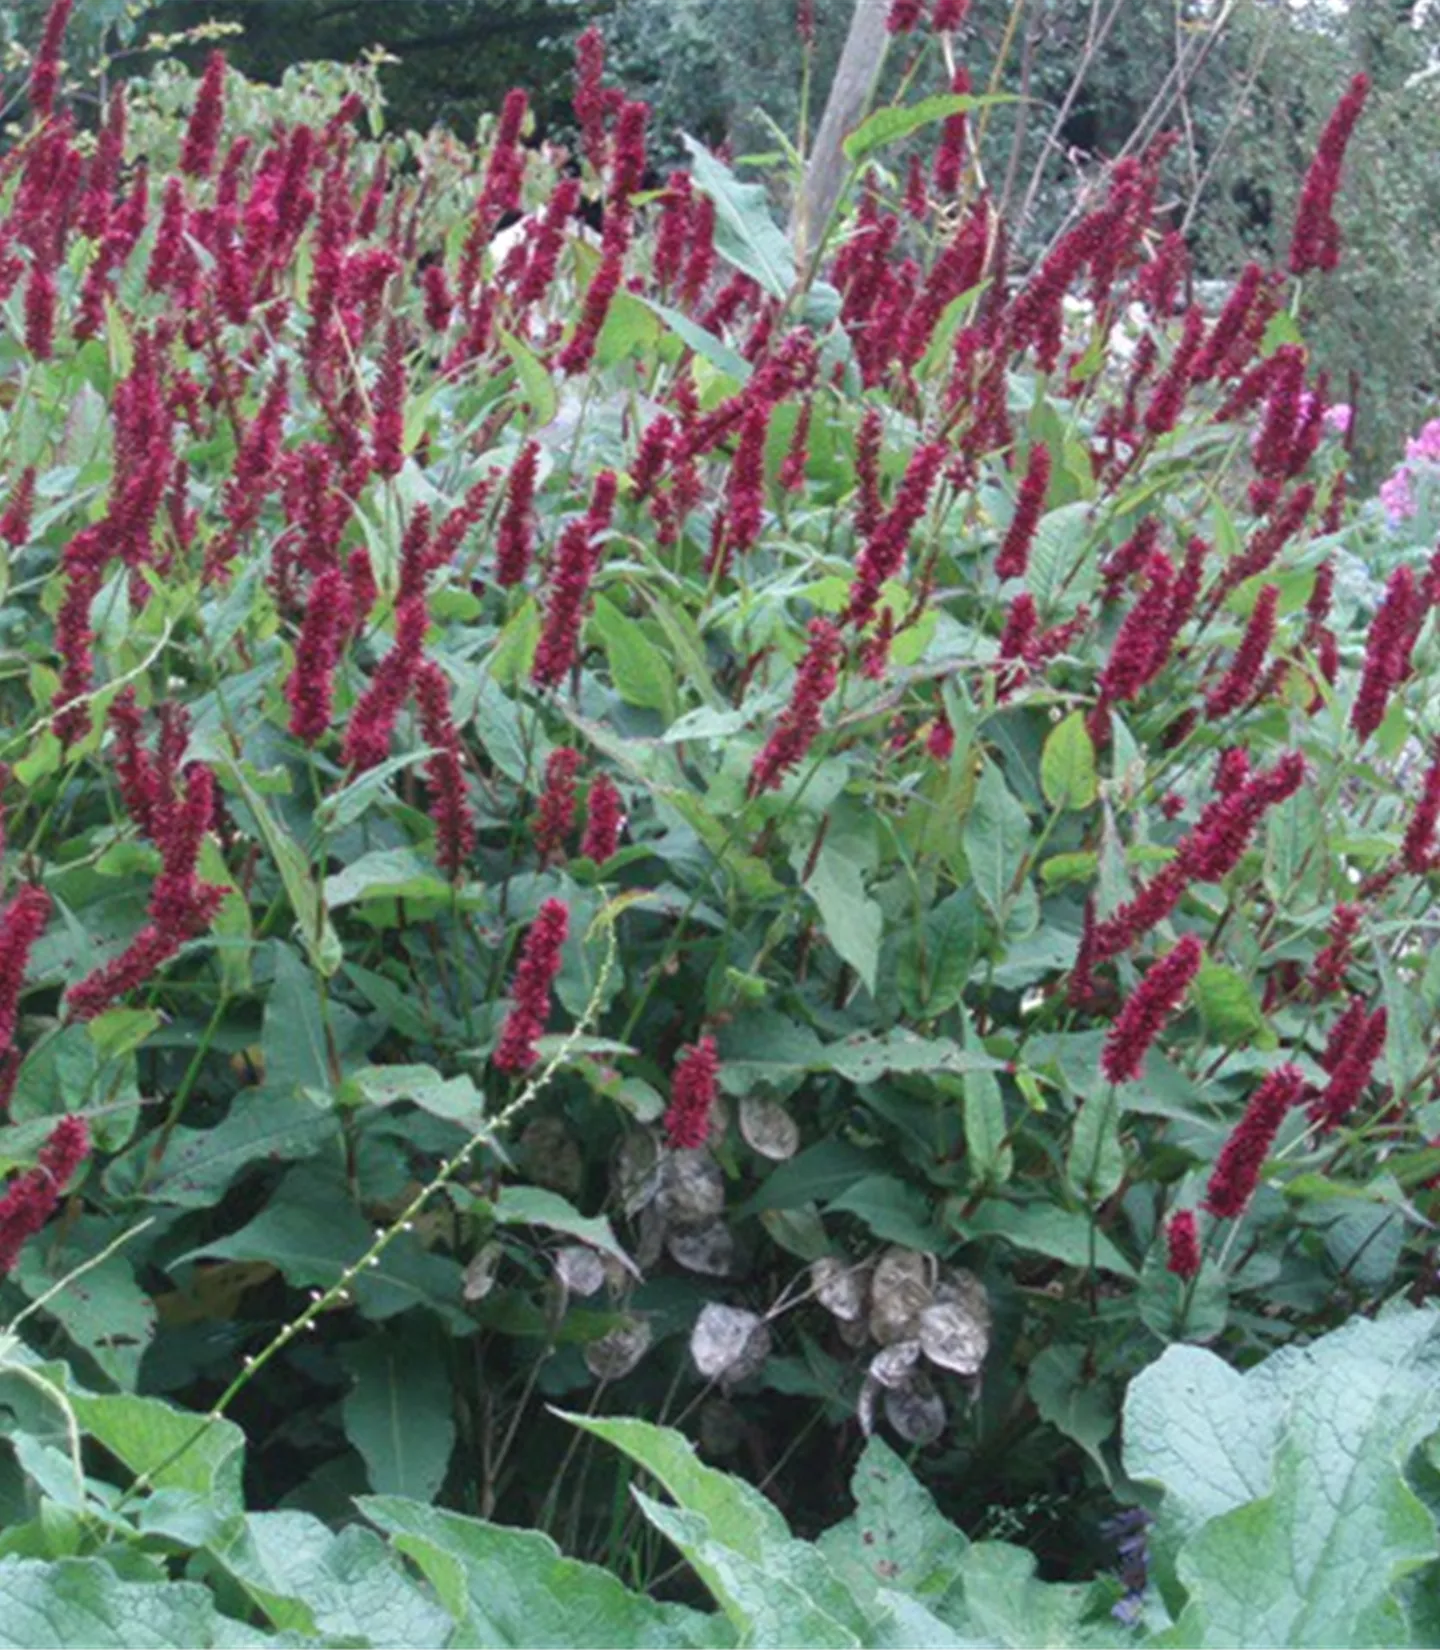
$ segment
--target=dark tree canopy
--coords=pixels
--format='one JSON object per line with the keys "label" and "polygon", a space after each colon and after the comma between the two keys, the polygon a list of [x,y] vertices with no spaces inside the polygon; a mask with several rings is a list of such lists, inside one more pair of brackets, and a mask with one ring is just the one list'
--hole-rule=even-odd
{"label": "dark tree canopy", "polygon": [[241,23],[244,31],[226,47],[231,61],[248,76],[275,80],[292,64],[315,59],[350,61],[376,46],[400,61],[384,65],[382,79],[394,125],[424,129],[440,121],[463,133],[473,130],[477,118],[496,109],[509,86],[524,85],[543,124],[566,119],[570,63],[574,37],[587,23],[611,11],[611,0],[166,0],[154,13],[154,27],[180,30],[210,18]]}

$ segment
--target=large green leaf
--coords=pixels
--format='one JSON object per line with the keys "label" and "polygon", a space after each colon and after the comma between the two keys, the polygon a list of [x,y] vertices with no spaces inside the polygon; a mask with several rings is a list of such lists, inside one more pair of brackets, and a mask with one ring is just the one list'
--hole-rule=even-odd
{"label": "large green leaf", "polygon": [[360,1511],[387,1534],[394,1548],[417,1564],[458,1626],[456,1643],[494,1647],[551,1646],[722,1646],[735,1642],[723,1619],[630,1592],[608,1571],[564,1557],[552,1541],[539,1532],[507,1528],[393,1497],[360,1497]]}
{"label": "large green leaf", "polygon": [[443,1482],[456,1439],[451,1380],[444,1352],[430,1326],[407,1324],[400,1330],[366,1338],[347,1347],[342,1360],[353,1384],[340,1407],[347,1437],[364,1459],[371,1487],[378,1493],[404,1495],[424,1503],[432,1500]]}
{"label": "large green leaf", "polygon": [[1090,806],[1097,797],[1097,774],[1094,745],[1087,729],[1083,712],[1076,710],[1061,721],[1048,733],[1042,752],[1040,775],[1042,790],[1052,808],[1082,810]]}
{"label": "large green leaf", "polygon": [[[194,1646],[242,1643],[239,1623],[222,1623],[209,1590],[193,1582],[124,1581],[101,1559],[66,1558],[53,1563],[9,1557],[0,1561],[0,1646],[7,1650],[71,1650],[79,1646],[107,1650],[193,1650]],[[245,1632],[243,1643],[266,1643],[263,1635]]]}
{"label": "large green leaf", "polygon": [[1189,1597],[1172,1641],[1189,1645],[1372,1645],[1405,1642],[1406,1632],[1397,1589],[1403,1577],[1440,1554],[1434,1518],[1407,1483],[1405,1465],[1413,1449],[1440,1424],[1440,1314],[1401,1308],[1374,1322],[1360,1318],[1304,1348],[1284,1348],[1242,1376],[1230,1370],[1213,1354],[1193,1347],[1173,1347],[1133,1382],[1126,1402],[1125,1461],[1131,1475],[1164,1486],[1158,1533],[1175,1551],[1176,1572]]}
{"label": "large green leaf", "polygon": [[1010,792],[998,767],[986,760],[977,785],[973,804],[963,829],[964,848],[975,890],[1001,925],[1018,892],[1020,878],[1030,846],[1030,827],[1025,809]]}
{"label": "large green leaf", "polygon": [[[860,866],[850,857],[825,846],[816,859],[805,885],[819,912],[826,936],[839,956],[856,971],[868,991],[875,992],[883,924],[882,908],[866,892]],[[808,858],[808,849],[798,859]]]}
{"label": "large green leaf", "polygon": [[715,242],[717,251],[738,269],[752,277],[770,296],[783,301],[794,287],[796,276],[793,255],[788,239],[771,218],[766,191],[761,185],[741,183],[705,146],[687,135],[683,138],[692,158],[692,173],[696,186],[712,199],[716,209]]}
{"label": "large green leaf", "polygon": [[879,148],[908,136],[921,127],[990,103],[1009,99],[966,94],[947,93],[933,95],[909,104],[888,106],[872,113],[844,139],[844,153],[852,164],[858,164]]}
{"label": "large green leaf", "polygon": [[627,703],[661,713],[667,722],[674,718],[678,702],[673,674],[665,657],[649,638],[640,624],[603,597],[595,597],[591,622],[605,650],[615,689]]}
{"label": "large green leaf", "polygon": [[1096,1267],[1131,1280],[1136,1270],[1103,1232],[1099,1232],[1086,1216],[1045,1203],[1011,1204],[990,1198],[970,1215],[953,1222],[965,1237],[1000,1236],[1024,1251],[1041,1254],[1079,1268],[1088,1266],[1092,1252]]}

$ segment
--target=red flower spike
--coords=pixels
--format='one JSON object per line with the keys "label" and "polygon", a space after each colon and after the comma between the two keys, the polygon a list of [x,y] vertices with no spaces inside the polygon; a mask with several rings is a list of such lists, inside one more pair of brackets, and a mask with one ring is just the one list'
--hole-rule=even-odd
{"label": "red flower spike", "polygon": [[379,379],[375,393],[372,456],[373,467],[381,476],[392,477],[399,473],[404,463],[403,446],[406,380],[403,335],[398,322],[392,320],[388,326]]}
{"label": "red flower spike", "polygon": [[59,84],[61,51],[74,0],[54,0],[47,14],[40,45],[32,63],[28,89],[30,104],[37,126],[52,115]]}
{"label": "red flower spike", "polygon": [[26,467],[10,494],[4,513],[0,517],[0,540],[16,549],[28,542],[35,494],[36,470],[33,465]]}
{"label": "red flower spike", "polygon": [[414,687],[423,740],[435,751],[425,764],[426,783],[430,793],[430,815],[437,832],[437,860],[445,873],[458,878],[476,844],[477,833],[465,786],[463,747],[451,713],[449,685],[443,669],[431,660],[422,660],[416,671]]}
{"label": "red flower spike", "polygon": [[568,377],[586,371],[591,365],[599,335],[621,282],[622,265],[619,253],[606,252],[582,300],[581,314],[573,335],[558,358],[558,369]]}
{"label": "red flower spike", "polygon": [[1144,426],[1149,435],[1157,437],[1172,431],[1178,422],[1189,389],[1194,379],[1195,364],[1204,339],[1204,315],[1197,303],[1186,312],[1181,338],[1169,365],[1159,381],[1144,415]]}
{"label": "red flower spike", "polygon": [[807,399],[802,405],[777,477],[778,486],[784,492],[798,492],[804,489],[807,471],[809,439],[813,419],[814,399]]}
{"label": "red flower spike", "polygon": [[1210,1178],[1203,1207],[1217,1218],[1238,1218],[1248,1206],[1254,1194],[1261,1171],[1287,1112],[1304,1094],[1304,1080],[1297,1066],[1283,1065],[1268,1075],[1252,1095],[1241,1120],[1223,1147]]}
{"label": "red flower spike", "polygon": [[1291,241],[1289,267],[1292,274],[1300,277],[1314,270],[1329,271],[1337,267],[1341,238],[1333,214],[1334,200],[1339,187],[1345,152],[1366,100],[1370,84],[1366,74],[1356,74],[1327,123],[1301,189]]}
{"label": "red flower spike", "polygon": [[773,733],[752,764],[748,791],[752,795],[779,787],[786,773],[799,764],[820,732],[823,706],[837,686],[843,649],[838,628],[826,619],[814,618],[809,625],[809,645],[797,671],[790,700]]}
{"label": "red flower spike", "polygon": [[530,1068],[538,1058],[536,1043],[543,1034],[550,1010],[550,995],[560,967],[562,950],[569,931],[569,912],[564,903],[554,898],[545,900],[522,945],[520,958],[511,988],[512,1007],[502,1027],[492,1062],[498,1070],[518,1073]]}
{"label": "red flower spike", "polygon": [[893,35],[913,32],[921,23],[923,11],[923,0],[891,0],[886,20],[886,30]]}
{"label": "red flower spike", "polygon": [[224,118],[224,88],[226,61],[223,52],[216,50],[208,57],[182,145],[180,170],[191,177],[207,177],[213,169]]}
{"label": "red flower spike", "polygon": [[676,1149],[701,1149],[709,1139],[711,1117],[718,1092],[718,1051],[713,1037],[705,1035],[694,1044],[682,1049],[677,1057],[671,1081],[671,1101],[662,1120],[669,1145]]}
{"label": "red flower spike", "polygon": [[601,774],[592,782],[588,792],[586,828],[581,847],[582,856],[601,866],[618,851],[620,837],[625,821],[623,800],[619,791],[606,775]]}
{"label": "red flower spike", "polygon": [[931,19],[931,28],[938,33],[955,33],[962,27],[969,12],[970,0],[934,0],[934,7]]}
{"label": "red flower spike", "polygon": [[59,1121],[40,1150],[37,1167],[13,1180],[0,1200],[0,1276],[11,1272],[25,1242],[40,1232],[58,1206],[62,1192],[90,1151],[88,1126],[82,1117],[66,1116]]}
{"label": "red flower spike", "polygon": [[1362,914],[1361,906],[1339,902],[1335,907],[1327,933],[1327,943],[1316,955],[1310,976],[1311,989],[1316,999],[1335,994],[1344,989],[1346,977],[1352,964],[1352,942],[1358,930]]}
{"label": "red flower spike", "polygon": [[534,523],[533,505],[540,450],[537,441],[527,440],[518,455],[508,478],[504,511],[501,516],[496,537],[496,583],[503,587],[511,587],[522,582],[528,569],[533,549]]}
{"label": "red flower spike", "polygon": [[0,1049],[10,1050],[13,1046],[18,1014],[18,1003],[31,950],[44,932],[51,910],[51,898],[40,886],[26,884],[19,889],[0,917]]}
{"label": "red flower spike", "polygon": [[552,561],[543,625],[532,666],[532,681],[539,687],[557,687],[577,660],[580,632],[596,557],[592,539],[608,529],[617,486],[615,473],[603,470],[595,479],[590,509],[586,517],[570,523],[564,530]]}
{"label": "red flower spike", "polygon": [[143,723],[134,688],[127,686],[113,699],[108,718],[116,734],[115,770],[122,801],[130,817],[143,834],[155,840],[157,820],[168,801],[170,778],[160,774],[143,745],[141,736]]}
{"label": "red flower spike", "polygon": [[1155,551],[1147,561],[1148,584],[1121,623],[1099,681],[1101,699],[1109,705],[1132,701],[1165,664],[1167,653],[1161,649],[1166,637],[1166,624],[1173,600],[1174,568],[1164,552]]}
{"label": "red flower spike", "polygon": [[576,74],[572,105],[581,131],[583,148],[587,158],[596,171],[603,168],[607,143],[604,125],[607,101],[602,82],[606,54],[603,36],[598,27],[592,24],[578,38],[576,44]]}
{"label": "red flower spike", "polygon": [[1425,774],[1421,794],[1404,835],[1401,856],[1405,869],[1414,875],[1425,876],[1435,865],[1437,856],[1434,844],[1436,825],[1440,818],[1440,754],[1436,754]]}
{"label": "red flower spike", "polygon": [[1117,1084],[1139,1077],[1147,1051],[1180,1004],[1203,959],[1204,947],[1197,935],[1187,933],[1171,951],[1152,965],[1127,1001],[1108,1033],[1101,1057],[1101,1072],[1109,1082]]}
{"label": "red flower spike", "polygon": [[[932,177],[936,191],[944,199],[958,194],[963,179],[966,160],[968,117],[962,113],[947,117],[942,126],[941,137],[936,150]],[[961,64],[955,70],[950,89],[954,95],[968,95],[971,90],[971,78],[967,69]]]}
{"label": "red flower spike", "polygon": [[1043,510],[1051,472],[1051,461],[1048,448],[1043,444],[1036,444],[1030,451],[1026,472],[1018,494],[1015,510],[995,564],[995,575],[1001,580],[1024,577],[1031,545]]}
{"label": "red flower spike", "polygon": [[1310,1119],[1319,1124],[1322,1133],[1328,1133],[1343,1123],[1359,1101],[1372,1079],[1374,1066],[1384,1050],[1387,1032],[1387,1012],[1383,1005],[1357,1025],[1355,1032],[1335,1054],[1329,1081],[1325,1089],[1312,1103],[1309,1110]]}
{"label": "red flower spike", "polygon": [[1181,1210],[1173,1214],[1166,1228],[1167,1252],[1166,1270],[1178,1276],[1184,1282],[1197,1275],[1201,1266],[1201,1254],[1198,1237],[1196,1216],[1194,1210]]}
{"label": "red flower spike", "polygon": [[574,827],[576,797],[575,782],[581,761],[579,753],[570,747],[559,747],[552,752],[546,763],[545,786],[535,818],[533,833],[536,848],[542,862],[564,857],[565,843]]}
{"label": "red flower spike", "polygon": [[1240,643],[1224,676],[1206,695],[1206,717],[1213,722],[1238,710],[1252,698],[1262,677],[1263,666],[1274,636],[1280,587],[1268,583],[1260,591]]}
{"label": "red flower spike", "polygon": [[353,709],[342,749],[344,764],[360,773],[374,767],[388,757],[394,727],[413,684],[421,659],[428,618],[424,598],[415,596],[397,608],[395,643],[376,669],[370,683]]}
{"label": "red flower spike", "polygon": [[912,454],[894,502],[873,531],[858,558],[844,620],[859,629],[868,624],[876,612],[884,583],[895,577],[903,566],[911,534],[927,510],[930,494],[950,453],[946,445],[938,441],[919,445]]}
{"label": "red flower spike", "polygon": [[1409,567],[1401,564],[1392,575],[1367,635],[1361,682],[1349,722],[1362,741],[1378,728],[1385,716],[1391,694],[1404,681],[1410,670],[1410,656],[1415,637],[1417,600],[1414,577]]}
{"label": "red flower spike", "polygon": [[354,619],[349,581],[340,569],[332,567],[321,572],[311,584],[305,617],[297,646],[294,667],[286,686],[286,696],[292,708],[289,729],[294,736],[312,746],[328,731],[333,707],[334,674]]}
{"label": "red flower spike", "polygon": [[1240,369],[1234,356],[1244,336],[1248,320],[1264,288],[1264,272],[1257,263],[1251,262],[1245,265],[1214,326],[1197,356],[1193,371],[1193,382],[1202,383]]}
{"label": "red flower spike", "polygon": [[764,459],[770,412],[769,407],[762,403],[749,408],[742,423],[739,440],[726,485],[727,547],[731,553],[748,551],[758,539],[763,521],[764,505]]}
{"label": "red flower spike", "polygon": [[54,273],[47,265],[37,262],[32,269],[25,293],[24,322],[24,340],[26,349],[38,361],[50,359],[53,354],[57,292]]}

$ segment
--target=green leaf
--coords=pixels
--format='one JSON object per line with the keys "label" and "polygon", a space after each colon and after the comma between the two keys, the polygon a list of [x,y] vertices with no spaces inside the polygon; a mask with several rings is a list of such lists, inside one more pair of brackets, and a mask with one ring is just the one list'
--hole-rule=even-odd
{"label": "green leaf", "polygon": [[67,1558],[54,1563],[11,1557],[0,1560],[0,1647],[16,1650],[71,1650],[81,1645],[100,1650],[175,1650],[220,1643],[221,1621],[209,1590],[196,1583],[123,1581],[99,1558]]}
{"label": "green leaf", "polygon": [[327,978],[335,974],[343,961],[343,949],[324,906],[308,860],[300,847],[273,815],[246,777],[240,762],[231,754],[222,758],[230,777],[239,790],[278,868],[300,931],[301,939],[314,967]]}
{"label": "green leaf", "polygon": [[1025,1381],[1041,1418],[1080,1445],[1097,1466],[1108,1485],[1111,1477],[1110,1467],[1102,1448],[1114,1433],[1119,1421],[1118,1407],[1106,1385],[1084,1370],[1084,1351],[1075,1344],[1051,1344],[1033,1360]]}
{"label": "green leaf", "polygon": [[416,1563],[457,1625],[456,1643],[496,1647],[618,1645],[630,1647],[721,1646],[735,1642],[722,1619],[629,1591],[609,1571],[564,1557],[551,1539],[537,1531],[507,1528],[392,1497],[359,1497],[360,1511],[388,1535],[394,1549]]}
{"label": "green leaf", "polygon": [[533,1225],[562,1233],[609,1255],[638,1277],[638,1268],[617,1240],[606,1216],[583,1217],[565,1198],[543,1187],[511,1185],[503,1188],[493,1204],[492,1215],[496,1223],[502,1225]]}
{"label": "green leaf", "polygon": [[867,1441],[850,1484],[856,1512],[821,1535],[818,1544],[827,1559],[858,1596],[866,1599],[886,1587],[915,1599],[941,1600],[953,1584],[955,1571],[969,1544],[962,1532],[942,1516],[930,1495],[898,1455],[876,1435]]}
{"label": "green leaf", "polygon": [[1278,1038],[1261,1010],[1248,978],[1239,971],[1205,958],[1191,985],[1191,994],[1208,1034],[1216,1041],[1233,1046],[1249,1044],[1264,1049],[1277,1047]]}
{"label": "green leaf", "polygon": [[976,788],[973,805],[964,825],[963,844],[974,887],[1002,928],[1008,911],[1016,895],[1030,845],[1030,828],[1026,811],[1010,792],[998,767],[986,760]]}
{"label": "green leaf", "polygon": [[379,801],[390,796],[389,783],[394,776],[434,754],[432,748],[425,746],[390,758],[364,772],[346,785],[324,797],[315,807],[314,816],[317,826],[328,832],[340,830],[356,822]]}
{"label": "green leaf", "polygon": [[[89,1352],[105,1375],[119,1387],[133,1390],[138,1381],[140,1364],[155,1332],[155,1306],[135,1276],[135,1262],[121,1249],[51,1296],[44,1309],[78,1346]],[[89,1218],[57,1228],[44,1244],[32,1243],[23,1246],[12,1275],[30,1300],[46,1294],[79,1265],[101,1252],[123,1229],[110,1222]]]}
{"label": "green leaf", "polygon": [[973,1543],[959,1561],[958,1594],[945,1601],[943,1617],[959,1630],[991,1646],[1027,1650],[1031,1647],[1114,1645],[1118,1636],[1112,1624],[1087,1626],[1084,1621],[1090,1610],[1091,1590],[1083,1586],[1046,1583],[1035,1578],[1036,1556],[1022,1548],[1001,1541]]}
{"label": "green leaf", "polygon": [[896,987],[906,1013],[917,1019],[934,1019],[956,1006],[969,980],[984,933],[984,921],[973,889],[967,886],[957,890],[927,910],[923,920],[901,951],[897,960]]}
{"label": "green leaf", "polygon": [[[993,1070],[981,1068],[965,1071],[962,1077],[964,1130],[969,1167],[977,1185],[997,1186],[1009,1179],[1013,1169],[1013,1151],[1006,1141],[1008,1127],[1003,1098],[998,1079]],[[984,1048],[970,1015],[962,1009],[965,1044],[969,1052],[983,1056]]]}
{"label": "green leaf", "polygon": [[826,1205],[826,1214],[848,1213],[856,1216],[882,1241],[920,1250],[932,1251],[945,1246],[948,1239],[933,1224],[931,1208],[924,1194],[893,1175],[865,1175]]}
{"label": "green leaf", "polygon": [[[854,969],[869,992],[876,988],[884,916],[878,903],[866,893],[861,867],[849,856],[826,845],[817,857],[805,886],[820,915],[827,938],[841,959]],[[796,855],[801,861],[808,856],[809,849]]]}
{"label": "green leaf", "polygon": [[1119,1108],[1113,1088],[1108,1088],[1094,1093],[1080,1103],[1072,1131],[1066,1172],[1071,1185],[1082,1201],[1093,1204],[1103,1203],[1117,1190],[1124,1176],[1125,1158],[1118,1127]]}
{"label": "green leaf", "polygon": [[515,366],[517,379],[524,398],[530,409],[530,427],[535,430],[548,425],[555,419],[558,405],[555,387],[550,373],[529,348],[511,333],[500,329],[498,336],[500,344]]}
{"label": "green leaf", "polygon": [[368,1337],[347,1347],[341,1358],[353,1383],[341,1406],[346,1435],[364,1459],[370,1485],[377,1493],[404,1495],[428,1504],[444,1481],[456,1438],[450,1377],[442,1343],[416,1325],[407,1325],[403,1332]]}
{"label": "green leaf", "polygon": [[458,1124],[473,1133],[479,1126],[485,1115],[485,1099],[472,1078],[463,1074],[447,1079],[432,1067],[424,1065],[367,1067],[346,1077],[346,1095],[352,1090],[365,1103],[383,1107],[409,1100],[432,1115]]}
{"label": "green leaf", "polygon": [[1098,788],[1094,746],[1086,726],[1084,714],[1077,710],[1066,717],[1051,730],[1043,747],[1040,773],[1042,790],[1052,808],[1080,811],[1092,805],[1097,798]]}
{"label": "green leaf", "polygon": [[215,1508],[238,1513],[242,1507],[241,1479],[244,1439],[238,1427],[227,1420],[212,1420],[176,1409],[160,1399],[133,1395],[96,1395],[72,1388],[71,1401],[80,1425],[134,1475],[149,1474],[156,1488],[188,1491],[205,1497]]}
{"label": "green leaf", "polygon": [[668,722],[674,718],[678,702],[674,677],[664,656],[649,639],[642,626],[602,596],[596,596],[591,623],[599,634],[607,658],[616,690],[627,703],[660,712]]}
{"label": "green leaf", "polygon": [[365,1644],[403,1644],[425,1650],[437,1650],[448,1642],[455,1626],[450,1614],[428,1599],[406,1573],[399,1558],[369,1529],[352,1524],[336,1535],[316,1517],[296,1510],[248,1514],[238,1534],[209,1548],[278,1629]]}
{"label": "green leaf", "polygon": [[324,886],[326,904],[333,910],[367,899],[449,899],[451,885],[437,874],[434,865],[409,848],[377,850],[364,854],[338,872],[326,878]]}
{"label": "green leaf", "polygon": [[843,146],[845,154],[852,164],[857,165],[878,149],[909,135],[923,126],[998,101],[1009,101],[1008,98],[947,93],[933,95],[911,104],[890,106],[876,111],[845,137]]}
{"label": "green leaf", "polygon": [[603,367],[612,367],[631,355],[643,353],[654,346],[660,332],[658,319],[649,305],[636,296],[622,290],[616,293],[608,310],[596,344],[596,358]]}
{"label": "green leaf", "polygon": [[1132,1384],[1125,1408],[1125,1460],[1130,1475],[1163,1485],[1159,1534],[1178,1547],[1175,1570],[1189,1597],[1174,1634],[1177,1642],[1205,1646],[1239,1642],[1302,1646],[1405,1643],[1406,1630],[1396,1591],[1404,1575],[1435,1559],[1439,1547],[1434,1519],[1405,1479],[1405,1464],[1413,1449],[1440,1424],[1440,1321],[1433,1312],[1399,1308],[1374,1321],[1361,1317],[1302,1348],[1282,1349],[1241,1376],[1200,1348],[1172,1347]]}
{"label": "green leaf", "polygon": [[884,1172],[887,1164],[882,1153],[865,1151],[842,1140],[822,1140],[775,1167],[755,1194],[742,1208],[741,1213],[748,1216],[771,1209],[794,1208],[813,1202],[824,1202],[842,1196],[857,1183],[871,1175]]}
{"label": "green leaf", "polygon": [[640,299],[693,351],[724,374],[743,385],[751,376],[753,369],[744,357],[687,315],[649,299]]}
{"label": "green leaf", "polygon": [[[993,1236],[1002,1238],[1024,1251],[1041,1254],[1079,1268],[1088,1267],[1091,1250],[1092,1223],[1086,1216],[1043,1203],[1013,1204],[991,1199],[965,1219],[952,1222],[965,1237]],[[1125,1279],[1134,1279],[1135,1269],[1104,1233],[1093,1231],[1095,1265]]]}
{"label": "green leaf", "polygon": [[715,245],[721,256],[753,279],[773,298],[784,301],[795,284],[796,275],[790,242],[771,217],[766,192],[762,185],[741,183],[703,144],[685,134],[683,140],[692,158],[692,173],[695,185],[711,198],[716,208]]}

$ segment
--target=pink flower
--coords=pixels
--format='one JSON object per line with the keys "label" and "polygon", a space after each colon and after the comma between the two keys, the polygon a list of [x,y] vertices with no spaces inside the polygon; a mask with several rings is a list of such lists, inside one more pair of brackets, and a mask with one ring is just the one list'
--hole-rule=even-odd
{"label": "pink flower", "polygon": [[1359,928],[1362,912],[1359,905],[1340,903],[1334,909],[1327,934],[1327,943],[1316,955],[1310,977],[1311,988],[1317,998],[1337,993],[1344,988],[1346,976],[1352,964],[1352,941]]}
{"label": "pink flower", "polygon": [[1312,1102],[1309,1112],[1311,1119],[1319,1124],[1322,1133],[1329,1132],[1343,1123],[1371,1082],[1374,1065],[1383,1052],[1387,1033],[1387,1011],[1382,1005],[1373,1015],[1357,1016],[1353,1031],[1339,1048],[1333,1051],[1329,1082],[1320,1095]]}
{"label": "pink flower", "polygon": [[1433,845],[1437,821],[1440,817],[1440,755],[1436,756],[1426,771],[1421,794],[1405,832],[1401,857],[1406,870],[1417,876],[1424,876],[1435,864],[1437,854]]}
{"label": "pink flower", "polygon": [[926,511],[931,491],[950,452],[945,443],[937,441],[921,444],[913,451],[894,503],[875,528],[858,557],[844,620],[861,629],[874,617],[883,585],[897,575],[905,560],[910,536]]}
{"label": "pink flower", "polygon": [[535,1044],[543,1034],[550,1010],[550,994],[560,968],[562,950],[568,934],[569,914],[564,902],[554,898],[545,900],[522,945],[520,959],[511,988],[512,1007],[502,1027],[492,1062],[499,1071],[522,1072],[534,1064],[539,1055]]}
{"label": "pink flower", "polygon": [[26,348],[37,361],[50,359],[53,353],[57,292],[54,274],[50,267],[37,261],[32,268],[25,294],[25,324],[24,339]]}
{"label": "pink flower", "polygon": [[9,1051],[13,1046],[18,1014],[18,1003],[31,950],[43,933],[51,911],[50,896],[38,885],[26,884],[19,889],[0,917],[0,1048]]}
{"label": "pink flower", "polygon": [[1260,1173],[1288,1109],[1299,1101],[1304,1091],[1304,1079],[1296,1066],[1283,1065],[1268,1075],[1253,1094],[1240,1121],[1222,1149],[1208,1183],[1204,1207],[1218,1218],[1238,1218],[1248,1206],[1258,1183]]}
{"label": "pink flower", "polygon": [[921,21],[923,9],[923,0],[890,0],[890,5],[886,20],[886,28],[891,35],[909,33],[915,30]]}
{"label": "pink flower", "polygon": [[579,37],[576,43],[576,71],[573,108],[581,130],[583,147],[590,164],[598,171],[603,167],[606,147],[605,118],[607,99],[602,83],[606,53],[603,35],[597,26],[592,24]]}
{"label": "pink flower", "polygon": [[1187,1209],[1176,1212],[1167,1224],[1167,1270],[1185,1281],[1195,1276],[1202,1267],[1195,1212]]}
{"label": "pink flower", "polygon": [[[947,198],[959,192],[966,160],[967,114],[961,113],[946,118],[941,129],[941,138],[936,150],[933,171],[933,183],[938,194]],[[957,65],[950,87],[952,95],[968,95],[971,90],[971,80],[968,70],[962,65]]]}
{"label": "pink flower", "polygon": [[669,1144],[676,1149],[700,1149],[709,1139],[711,1116],[718,1091],[718,1051],[713,1037],[705,1035],[694,1044],[682,1049],[677,1057],[671,1081],[671,1101],[662,1121]]}
{"label": "pink flower", "polygon": [[620,286],[623,271],[621,256],[615,252],[606,252],[582,300],[580,317],[572,337],[561,352],[557,363],[560,371],[569,376],[586,371],[592,363],[598,339],[613,300]]}
{"label": "pink flower", "polygon": [[726,487],[727,547],[729,551],[743,553],[751,548],[759,537],[764,513],[764,469],[765,445],[769,424],[770,408],[762,403],[750,408],[745,415]]}
{"label": "pink flower", "polygon": [[1166,1022],[1178,1008],[1203,959],[1204,946],[1196,934],[1186,934],[1172,950],[1151,966],[1132,995],[1128,998],[1107,1035],[1101,1059],[1101,1071],[1108,1081],[1116,1084],[1137,1078],[1143,1067],[1145,1055]]}

